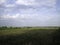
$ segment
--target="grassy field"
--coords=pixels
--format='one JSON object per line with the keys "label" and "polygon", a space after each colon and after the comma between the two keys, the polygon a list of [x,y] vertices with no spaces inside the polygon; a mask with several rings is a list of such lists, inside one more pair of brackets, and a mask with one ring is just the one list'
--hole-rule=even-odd
{"label": "grassy field", "polygon": [[0,27],[0,45],[60,45],[60,28],[58,27]]}

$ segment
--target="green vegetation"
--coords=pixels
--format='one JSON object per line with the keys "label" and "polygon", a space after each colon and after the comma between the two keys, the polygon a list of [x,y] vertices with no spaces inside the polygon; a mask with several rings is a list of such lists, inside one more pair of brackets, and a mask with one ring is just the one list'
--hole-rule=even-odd
{"label": "green vegetation", "polygon": [[3,26],[5,27],[0,27],[0,45],[60,45],[60,28],[58,27],[9,27]]}

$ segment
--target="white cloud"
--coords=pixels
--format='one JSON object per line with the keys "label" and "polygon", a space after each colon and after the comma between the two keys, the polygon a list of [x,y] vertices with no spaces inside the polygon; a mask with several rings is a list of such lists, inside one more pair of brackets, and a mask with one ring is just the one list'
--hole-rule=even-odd
{"label": "white cloud", "polygon": [[[21,22],[22,26],[26,25],[27,26],[27,25],[33,25],[34,26],[34,25],[43,25],[43,26],[46,25],[46,26],[49,26],[49,25],[59,25],[59,18],[60,18],[60,16],[59,15],[37,15],[37,14],[36,15],[26,15],[26,14],[19,14],[19,13],[16,14],[15,15],[10,15],[8,14],[8,15],[5,15],[1,17],[3,19],[14,20],[14,21],[12,21],[12,23],[15,21],[16,23],[13,23],[16,24],[19,23],[20,24]],[[6,20],[6,21],[8,21]],[[26,25],[26,24],[28,24]],[[9,23],[8,23],[9,24]],[[24,24],[24,25],[23,24]],[[16,25],[15,26],[16,26]],[[18,26],[18,25],[17,26]]]}
{"label": "white cloud", "polygon": [[[4,14],[0,16],[0,20],[3,19],[2,21],[5,19],[7,21],[7,18],[8,20],[15,20],[10,22],[14,22],[15,21],[16,23],[15,24],[19,23],[20,24],[21,20],[23,23],[21,23],[22,24],[24,23],[24,24],[29,24],[30,25],[30,24],[33,25],[34,24],[35,25],[36,24],[36,25],[40,25],[41,24],[41,25],[53,25],[54,24],[54,25],[58,25],[59,22],[60,22],[59,19],[60,19],[60,16],[58,16],[58,14],[57,15],[55,11],[56,11],[56,5],[55,4],[56,4],[56,0],[40,0],[38,1],[38,0],[17,0],[14,4],[4,4],[6,8],[4,13],[8,15],[5,15]],[[33,8],[28,7],[30,4]],[[23,5],[22,7],[23,9],[21,9],[20,5]],[[24,7],[24,5],[28,5],[26,7]],[[4,1],[1,1],[1,2],[4,2]],[[9,8],[9,7],[12,7],[12,8]],[[15,5],[16,7],[14,7]],[[25,8],[27,8],[26,10]],[[7,23],[5,23],[6,25]],[[17,3],[15,4],[15,3]],[[17,5],[17,4],[19,4]],[[15,12],[15,11],[17,11]],[[19,7],[18,6],[19,6]],[[28,8],[27,7],[28,7]],[[34,9],[33,9],[34,8]],[[19,9],[20,9],[20,10]],[[0,21],[1,22],[1,21]],[[17,22],[18,21],[18,22]],[[4,23],[4,22],[3,22]],[[35,24],[34,23],[35,23]]]}
{"label": "white cloud", "polygon": [[35,5],[35,0],[17,0],[16,3],[17,4],[28,5]]}
{"label": "white cloud", "polygon": [[22,5],[20,4],[25,5],[31,5],[40,6],[44,5],[49,6],[54,6],[56,4],[56,0],[38,0],[40,1],[36,0],[17,0],[16,3],[17,4],[18,4]]}
{"label": "white cloud", "polygon": [[31,19],[32,16],[30,15],[22,14],[16,13],[18,14],[11,15],[9,14],[0,16],[0,19],[21,19],[19,20]]}
{"label": "white cloud", "polygon": [[19,14],[15,15],[11,15],[7,14],[8,15],[4,15],[0,17],[2,19],[13,19],[18,18]]}
{"label": "white cloud", "polygon": [[49,20],[53,17],[52,16],[44,15],[46,16],[43,15],[38,16],[41,18],[36,17],[39,19],[37,20],[41,20],[39,21],[44,22]]}
{"label": "white cloud", "polygon": [[14,4],[6,4],[5,7],[14,7],[16,5]]}
{"label": "white cloud", "polygon": [[56,0],[44,0],[40,2],[40,5],[52,6],[55,6],[56,2]]}
{"label": "white cloud", "polygon": [[0,4],[4,3],[6,0],[0,0]]}

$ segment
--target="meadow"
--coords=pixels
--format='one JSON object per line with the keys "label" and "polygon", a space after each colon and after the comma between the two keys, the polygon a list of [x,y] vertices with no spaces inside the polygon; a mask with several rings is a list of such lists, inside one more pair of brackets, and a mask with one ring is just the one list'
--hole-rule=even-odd
{"label": "meadow", "polygon": [[9,27],[3,26],[5,27],[0,27],[0,45],[60,45],[60,27]]}

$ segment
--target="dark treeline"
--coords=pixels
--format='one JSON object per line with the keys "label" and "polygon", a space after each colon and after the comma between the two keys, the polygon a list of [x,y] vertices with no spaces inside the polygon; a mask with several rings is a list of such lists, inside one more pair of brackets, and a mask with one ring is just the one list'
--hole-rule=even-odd
{"label": "dark treeline", "polygon": [[32,27],[15,27],[9,26],[11,27],[5,26],[1,26],[0,29],[8,29],[8,28],[12,29],[13,27],[13,29],[24,28],[34,28]]}
{"label": "dark treeline", "polygon": [[36,31],[32,30],[22,34],[16,35],[10,35],[0,36],[0,45],[60,45],[60,28],[54,32],[51,32],[47,30],[48,31],[44,30],[34,30]]}
{"label": "dark treeline", "polygon": [[20,29],[22,27],[15,27],[9,26],[11,27],[3,26],[1,28],[0,26],[0,30],[12,29]]}
{"label": "dark treeline", "polygon": [[24,27],[18,27],[6,26],[2,26],[1,25],[0,30],[12,29],[19,29],[24,28],[22,29],[26,28],[30,29],[28,28],[35,28],[46,29],[46,28],[51,29],[58,29],[60,27],[55,26],[51,26],[41,27],[35,26],[37,27],[26,27],[28,26]]}

